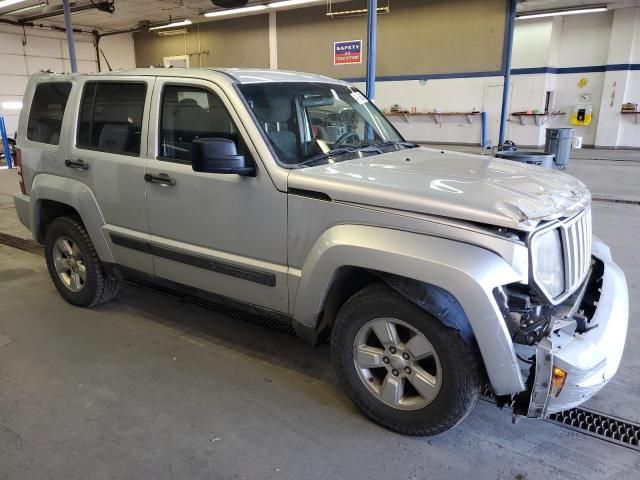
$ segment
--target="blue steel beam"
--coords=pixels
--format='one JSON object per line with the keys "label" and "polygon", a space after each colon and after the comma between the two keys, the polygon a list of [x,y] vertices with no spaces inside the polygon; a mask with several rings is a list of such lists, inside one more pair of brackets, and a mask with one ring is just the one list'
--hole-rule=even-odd
{"label": "blue steel beam", "polygon": [[3,151],[5,155],[5,159],[8,169],[12,169],[13,165],[12,164],[12,159],[10,145],[8,141],[8,138],[5,126],[4,118],[0,115],[0,134],[1,140],[3,147]]}
{"label": "blue steel beam", "polygon": [[503,75],[504,77],[502,102],[500,123],[499,138],[498,144],[500,145],[504,143],[506,132],[506,124],[508,116],[507,107],[508,109],[508,100],[510,87],[512,59],[513,43],[516,14],[516,0],[508,0],[507,20],[505,34],[505,40],[503,50]]}
{"label": "blue steel beam", "polygon": [[63,4],[65,23],[67,39],[70,61],[72,73],[77,73],[77,63],[74,37],[70,9],[69,4],[69,0],[63,0]]}
{"label": "blue steel beam", "polygon": [[366,83],[366,94],[369,99],[373,101],[375,98],[376,61],[377,29],[377,0],[368,0],[368,13],[367,36],[367,48]]}

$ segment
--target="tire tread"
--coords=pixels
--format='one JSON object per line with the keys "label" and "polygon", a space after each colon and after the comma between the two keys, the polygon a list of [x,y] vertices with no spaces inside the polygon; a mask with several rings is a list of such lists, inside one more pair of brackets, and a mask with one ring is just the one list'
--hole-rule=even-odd
{"label": "tire tread", "polygon": [[[441,433],[452,428],[461,422],[474,408],[477,403],[480,392],[480,361],[477,355],[470,346],[465,343],[454,330],[444,326],[434,319],[441,327],[451,331],[453,340],[457,337],[456,347],[456,359],[464,373],[461,377],[462,381],[456,384],[458,402],[452,410],[445,416],[434,421],[429,421],[422,425],[409,425],[391,422],[378,413],[378,402],[370,395],[362,395],[350,382],[344,381],[347,377],[343,367],[345,360],[339,344],[341,338],[351,319],[364,307],[370,303],[372,298],[393,295],[406,302],[411,303],[385,284],[377,283],[368,286],[358,292],[347,301],[340,310],[333,328],[331,339],[331,349],[333,360],[339,376],[348,395],[365,414],[375,422],[388,429],[405,435],[416,436],[429,436]],[[420,310],[421,313],[428,314]]]}
{"label": "tire tread", "polygon": [[[76,232],[81,238],[87,248],[90,262],[95,267],[96,281],[96,289],[94,294],[89,303],[81,305],[85,307],[91,308],[110,301],[117,295],[120,283],[117,279],[113,279],[108,277],[102,265],[93,243],[85,227],[80,219],[76,216],[63,216],[55,219],[47,226],[47,232],[54,223],[59,223]],[[87,264],[85,259],[85,265]]]}

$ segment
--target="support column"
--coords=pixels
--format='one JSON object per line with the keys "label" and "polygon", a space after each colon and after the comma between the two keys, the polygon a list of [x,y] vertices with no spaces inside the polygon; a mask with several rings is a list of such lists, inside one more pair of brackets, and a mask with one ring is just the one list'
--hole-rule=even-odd
{"label": "support column", "polygon": [[505,35],[505,40],[503,48],[503,73],[504,77],[500,124],[498,145],[504,144],[506,132],[506,124],[508,116],[508,105],[510,85],[513,43],[516,13],[516,0],[509,0],[507,15],[507,21]]}
{"label": "support column", "polygon": [[[621,138],[624,116],[620,114],[623,103],[633,80],[637,78],[631,70],[631,66],[634,62],[634,48],[639,50],[640,28],[640,8],[636,7],[616,9],[614,14],[607,60],[608,69],[605,73],[602,95],[598,113],[594,146],[598,147],[611,148],[629,146],[625,140]],[[626,101],[638,101],[634,98],[630,98]]]}
{"label": "support column", "polygon": [[373,102],[375,98],[376,61],[377,29],[377,0],[368,0],[368,13],[367,36],[367,58],[366,81],[366,96]]}
{"label": "support column", "polygon": [[271,11],[269,14],[269,32],[268,36],[269,48],[269,69],[278,69],[277,40],[277,15],[275,11]]}
{"label": "support column", "polygon": [[77,63],[75,45],[75,41],[74,37],[69,4],[69,0],[63,0],[63,4],[65,23],[68,46],[71,67],[72,73],[77,73]]}

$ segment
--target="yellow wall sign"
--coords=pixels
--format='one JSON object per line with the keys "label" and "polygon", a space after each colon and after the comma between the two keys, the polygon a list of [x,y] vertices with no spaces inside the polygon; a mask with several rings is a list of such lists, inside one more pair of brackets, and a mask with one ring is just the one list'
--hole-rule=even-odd
{"label": "yellow wall sign", "polygon": [[587,78],[582,77],[577,83],[578,88],[584,88],[588,83],[588,82]]}

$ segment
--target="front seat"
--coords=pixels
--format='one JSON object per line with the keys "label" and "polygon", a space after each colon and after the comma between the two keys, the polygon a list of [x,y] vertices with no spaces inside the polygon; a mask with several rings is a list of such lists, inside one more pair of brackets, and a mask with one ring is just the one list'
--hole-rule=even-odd
{"label": "front seat", "polygon": [[289,130],[289,123],[291,119],[291,103],[287,97],[271,97],[269,100],[269,108],[266,112],[267,122],[276,124],[276,129],[269,132],[269,135],[279,157],[286,163],[292,164],[299,162],[298,153],[298,145],[295,133]]}
{"label": "front seat", "polygon": [[287,96],[279,97],[275,96],[268,98],[269,107],[256,108],[257,114],[261,121],[265,122],[267,125],[268,134],[279,158],[285,163],[290,164],[294,164],[299,162],[297,140],[295,133],[289,130],[292,111],[290,100]]}

